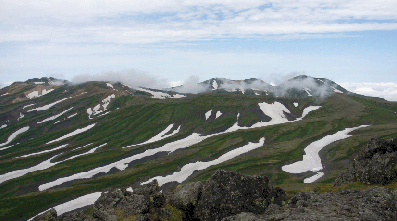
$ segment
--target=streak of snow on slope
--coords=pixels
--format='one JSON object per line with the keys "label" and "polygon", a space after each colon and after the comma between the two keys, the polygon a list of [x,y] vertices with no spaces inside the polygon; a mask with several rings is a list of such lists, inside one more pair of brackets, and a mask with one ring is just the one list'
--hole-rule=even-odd
{"label": "streak of snow on slope", "polygon": [[330,144],[338,140],[345,139],[353,135],[347,135],[351,132],[357,129],[369,126],[370,125],[362,125],[360,126],[351,128],[347,128],[332,135],[328,135],[317,141],[313,142],[308,146],[304,149],[305,153],[302,161],[298,161],[292,164],[286,165],[282,167],[283,171],[291,173],[299,173],[303,172],[310,171],[316,172],[322,170],[323,168],[319,154],[318,154],[321,149]]}
{"label": "streak of snow on slope", "polygon": [[343,93],[343,92],[339,90],[334,87],[332,88],[334,88],[334,92],[339,93]]}
{"label": "streak of snow on slope", "polygon": [[20,117],[16,120],[18,121],[24,117],[25,116],[21,113],[23,112],[20,112]]}
{"label": "streak of snow on slope", "polygon": [[311,95],[309,91],[311,91],[311,89],[307,88],[302,89],[305,90],[307,92],[308,96],[312,96],[312,93]]}
{"label": "streak of snow on slope", "polygon": [[151,149],[147,149],[146,151],[121,160],[115,162],[104,166],[98,167],[94,169],[84,172],[77,173],[70,176],[59,178],[56,180],[39,186],[39,190],[42,191],[62,184],[66,182],[72,181],[78,179],[88,179],[94,176],[99,173],[108,173],[112,168],[116,168],[120,170],[120,171],[125,170],[128,166],[128,164],[135,160],[144,158],[145,157],[153,155],[159,152],[172,152],[178,149],[185,148],[200,142],[205,139],[214,135],[205,136],[201,136],[196,133],[194,133],[183,139],[168,143],[158,148]]}
{"label": "streak of snow on slope", "polygon": [[71,110],[72,108],[73,110],[73,107],[69,109],[64,111],[59,114],[56,115],[48,118],[42,121],[36,123],[38,123],[38,124],[54,120],[61,116],[65,113]]}
{"label": "streak of snow on slope", "polygon": [[105,110],[106,110],[108,105],[109,105],[111,98],[113,98],[114,100],[115,96],[114,94],[113,94],[109,96],[103,100],[101,101],[105,104],[102,105],[104,109]]}
{"label": "streak of snow on slope", "polygon": [[37,108],[29,110],[27,111],[30,112],[35,110],[40,111],[47,110],[53,106],[69,98],[64,98],[62,99],[57,101],[49,104],[42,107]]}
{"label": "streak of snow on slope", "polygon": [[1,95],[0,96],[4,96],[9,94],[10,93],[6,93]]}
{"label": "streak of snow on slope", "polygon": [[112,88],[113,89],[114,89],[113,85],[109,83],[106,83],[107,86]]}
{"label": "streak of snow on slope", "polygon": [[318,173],[308,178],[304,179],[304,181],[302,182],[307,183],[312,183],[322,177],[324,174],[323,172],[316,172]]}
{"label": "streak of snow on slope", "polygon": [[46,82],[33,82],[36,84],[44,84]]}
{"label": "streak of snow on slope", "polygon": [[296,107],[298,107],[298,103],[296,102],[295,102],[292,104]]}
{"label": "streak of snow on slope", "polygon": [[50,161],[59,155],[56,155],[47,160],[46,160],[39,164],[35,166],[25,169],[18,170],[10,172],[0,175],[0,183],[19,177],[20,177],[28,173],[46,169],[60,162],[52,163]]}
{"label": "streak of snow on slope", "polygon": [[67,146],[69,144],[64,144],[66,145],[62,145],[58,147],[51,149],[38,152],[30,154],[25,155],[18,157],[15,158],[23,158],[31,156],[38,155],[44,153],[50,152],[61,149]]}
{"label": "streak of snow on slope", "polygon": [[73,114],[67,117],[69,119],[77,115],[79,113],[74,113],[76,114]]}
{"label": "streak of snow on slope", "polygon": [[8,126],[6,125],[8,124],[5,124],[1,126],[0,129],[2,129]]}
{"label": "streak of snow on slope", "polygon": [[[1,150],[7,149],[15,145],[10,145],[12,146],[9,146],[1,148],[0,149]],[[18,144],[18,143],[17,142],[17,144]]]}
{"label": "streak of snow on slope", "polygon": [[30,104],[23,107],[24,110],[26,107],[27,107],[35,105],[36,104]]}
{"label": "streak of snow on slope", "polygon": [[[85,195],[84,195],[75,199],[53,207],[57,212],[58,217],[59,216],[67,212],[68,212],[87,206],[94,204],[97,199],[101,196],[102,192],[96,192]],[[39,214],[38,214],[27,221],[32,221],[35,217],[49,211],[49,209]]]}
{"label": "streak of snow on slope", "polygon": [[84,132],[90,129],[95,126],[96,123],[89,125],[86,127],[80,129],[76,129],[76,130],[72,132],[57,139],[51,141],[45,144],[51,144],[49,143],[57,142],[59,141],[67,138]]}
{"label": "streak of snow on slope", "polygon": [[216,119],[222,115],[222,112],[218,111],[217,110],[216,115],[215,119]]}
{"label": "streak of snow on slope", "polygon": [[92,153],[94,153],[97,149],[106,145],[108,144],[106,143],[104,144],[103,144],[97,147],[93,148],[90,150],[84,153],[73,156],[67,159],[68,160],[69,160],[85,155]]}
{"label": "streak of snow on slope", "polygon": [[5,174],[0,175],[0,183],[19,177],[24,175],[28,173],[47,169],[59,163],[65,162],[65,161],[76,158],[77,157],[91,153],[92,153],[97,149],[105,145],[106,145],[106,143],[103,145],[101,145],[85,153],[75,156],[73,156],[69,158],[62,161],[51,163],[51,160],[58,156],[62,154],[63,153],[54,156],[47,160],[46,160],[39,164],[30,168],[28,168],[20,170],[12,171]]}
{"label": "streak of snow on slope", "polygon": [[42,95],[41,96],[45,95],[53,91],[55,89],[48,89],[50,90],[43,89],[42,91]]}
{"label": "streak of snow on slope", "polygon": [[[94,176],[99,173],[108,173],[112,168],[116,168],[120,170],[120,171],[125,170],[132,161],[156,154],[160,152],[169,152],[169,154],[174,151],[180,149],[189,147],[202,141],[210,137],[219,135],[239,130],[240,129],[249,129],[254,127],[240,127],[236,122],[233,126],[224,132],[207,135],[203,136],[199,134],[194,133],[180,140],[174,141],[166,144],[160,147],[152,149],[148,149],[144,152],[115,162],[104,166],[98,167],[89,171],[77,173],[73,175],[67,177],[59,178],[56,180],[39,186],[39,190],[42,191],[62,184],[66,182],[72,181],[78,179],[88,179]],[[264,126],[276,124],[276,121],[271,123],[267,122],[262,122]],[[315,108],[309,107],[304,110],[309,109],[308,113]],[[237,118],[237,120],[239,116],[239,112]],[[321,107],[316,107],[317,108]]]}
{"label": "streak of snow on slope", "polygon": [[212,109],[208,111],[205,113],[206,120],[209,120],[207,119],[211,116],[212,110]]}
{"label": "streak of snow on slope", "polygon": [[[181,126],[180,126],[170,134],[166,135],[165,134],[169,132],[173,127],[174,124],[170,124],[169,126],[158,134],[146,141],[142,143],[128,146],[125,147],[130,147],[135,146],[147,144],[159,141],[166,138],[174,135],[179,132]],[[125,148],[124,146],[123,148]]]}
{"label": "streak of snow on slope", "polygon": [[213,89],[211,90],[215,90],[218,89],[218,85],[216,81],[214,80],[212,83]]}
{"label": "streak of snow on slope", "polygon": [[16,131],[10,135],[5,143],[0,144],[0,147],[4,146],[8,144],[20,134],[24,133],[24,132],[28,131],[29,127],[30,126],[25,126],[27,127],[24,127]]}
{"label": "streak of snow on slope", "polygon": [[164,177],[160,176],[154,177],[145,182],[141,183],[141,185],[150,183],[152,180],[157,179],[159,186],[162,186],[163,184],[175,181],[181,183],[186,180],[189,176],[193,174],[194,171],[203,170],[213,165],[216,165],[224,162],[255,149],[263,146],[265,139],[263,136],[258,143],[254,143],[248,142],[248,144],[230,151],[224,154],[218,158],[214,160],[207,162],[200,162],[190,163],[183,166],[179,172],[175,172],[172,174]]}
{"label": "streak of snow on slope", "polygon": [[171,98],[183,98],[187,96],[180,94],[174,94],[174,96],[173,94]]}
{"label": "streak of snow on slope", "polygon": [[36,97],[39,97],[39,92],[38,91],[34,91],[26,95],[27,98],[32,99]]}

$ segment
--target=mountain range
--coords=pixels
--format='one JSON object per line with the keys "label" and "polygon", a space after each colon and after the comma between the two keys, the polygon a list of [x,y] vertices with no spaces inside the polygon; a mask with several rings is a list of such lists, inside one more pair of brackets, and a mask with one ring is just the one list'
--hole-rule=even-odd
{"label": "mountain range", "polygon": [[[321,188],[325,190],[334,189],[333,184],[340,173],[345,171],[353,156],[370,138],[389,139],[397,136],[397,103],[352,93],[331,80],[301,75],[288,80],[278,85],[271,85],[259,79],[233,80],[221,78],[213,78],[198,84],[161,89],[128,86],[120,82],[107,82],[93,81],[77,84],[54,78],[30,79],[24,82],[16,82],[0,90],[0,220],[26,220],[54,206],[60,214],[76,209],[84,209],[89,213],[88,207],[99,197],[101,192],[116,188],[137,188],[156,179],[161,189],[165,191],[175,188],[177,184],[208,180],[213,173],[219,169],[238,172],[249,175],[263,175],[268,177],[272,185],[284,189],[289,199],[299,192]],[[359,184],[352,184],[341,188],[367,188]],[[393,182],[387,185],[397,185]]]}

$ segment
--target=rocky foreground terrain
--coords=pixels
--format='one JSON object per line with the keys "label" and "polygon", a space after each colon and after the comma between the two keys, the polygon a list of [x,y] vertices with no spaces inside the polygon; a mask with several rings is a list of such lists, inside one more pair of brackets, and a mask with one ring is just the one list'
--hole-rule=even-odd
{"label": "rocky foreground terrain", "polygon": [[[310,192],[301,192],[292,197],[288,202],[285,191],[278,187],[274,187],[269,184],[269,179],[265,176],[255,176],[245,175],[235,172],[229,172],[222,170],[218,170],[205,183],[197,182],[179,185],[175,189],[162,193],[156,180],[131,191],[124,189],[115,189],[102,193],[101,197],[94,203],[92,215],[88,215],[81,211],[65,213],[57,218],[57,212],[53,209],[33,219],[34,221],[49,220],[59,221],[98,220],[104,221],[129,220],[219,220],[225,221],[260,220],[397,220],[397,190],[392,191],[382,187],[376,187],[364,189],[355,189],[324,193]],[[396,138],[390,141],[371,139],[363,149],[354,158],[347,171],[341,174],[335,181],[335,185],[341,185],[345,183],[357,181],[365,183],[374,183],[385,184],[396,177]]]}

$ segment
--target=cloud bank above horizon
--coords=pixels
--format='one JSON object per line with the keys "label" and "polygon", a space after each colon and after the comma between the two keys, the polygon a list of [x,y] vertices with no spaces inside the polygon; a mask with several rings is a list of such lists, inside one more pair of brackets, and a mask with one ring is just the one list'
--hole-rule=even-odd
{"label": "cloud bank above horizon", "polygon": [[0,11],[2,35],[0,37],[0,42],[37,41],[62,42],[90,42],[125,43],[144,43],[175,42],[235,38],[253,38],[279,35],[280,38],[297,38],[318,37],[323,34],[347,32],[379,30],[397,30],[397,2],[385,0],[374,1],[366,0],[341,1],[337,0],[285,1],[276,0],[270,1],[255,0],[237,1],[213,0],[209,1],[195,0],[188,1],[174,0],[167,1],[153,0],[146,2],[124,0],[120,1],[83,1],[75,0],[47,1],[43,0],[21,4],[16,1],[4,0]]}

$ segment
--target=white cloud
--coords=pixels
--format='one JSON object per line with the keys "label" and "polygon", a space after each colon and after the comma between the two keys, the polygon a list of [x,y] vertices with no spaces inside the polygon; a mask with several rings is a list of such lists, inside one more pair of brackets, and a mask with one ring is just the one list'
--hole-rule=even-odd
{"label": "white cloud", "polygon": [[343,83],[337,83],[339,84],[343,87],[352,92],[359,94],[366,95],[366,96],[379,97],[383,98],[389,101],[397,101],[397,83],[393,82],[379,83],[354,83],[347,82]]}
{"label": "white cloud", "polygon": [[379,0],[380,1],[364,0],[343,1],[335,0],[308,0],[294,1],[290,0],[262,1],[256,0],[236,1],[226,1],[222,0],[200,1],[196,0],[190,1],[173,0],[167,1],[156,0],[146,1],[86,1],[72,0],[50,1],[46,0],[26,2],[22,5],[17,1],[5,0],[0,6],[1,31],[0,42],[17,41],[81,42],[132,43],[150,43],[191,41],[230,38],[262,37],[272,35],[284,35],[312,37],[310,35],[357,31],[380,30],[397,30],[397,1]]}

